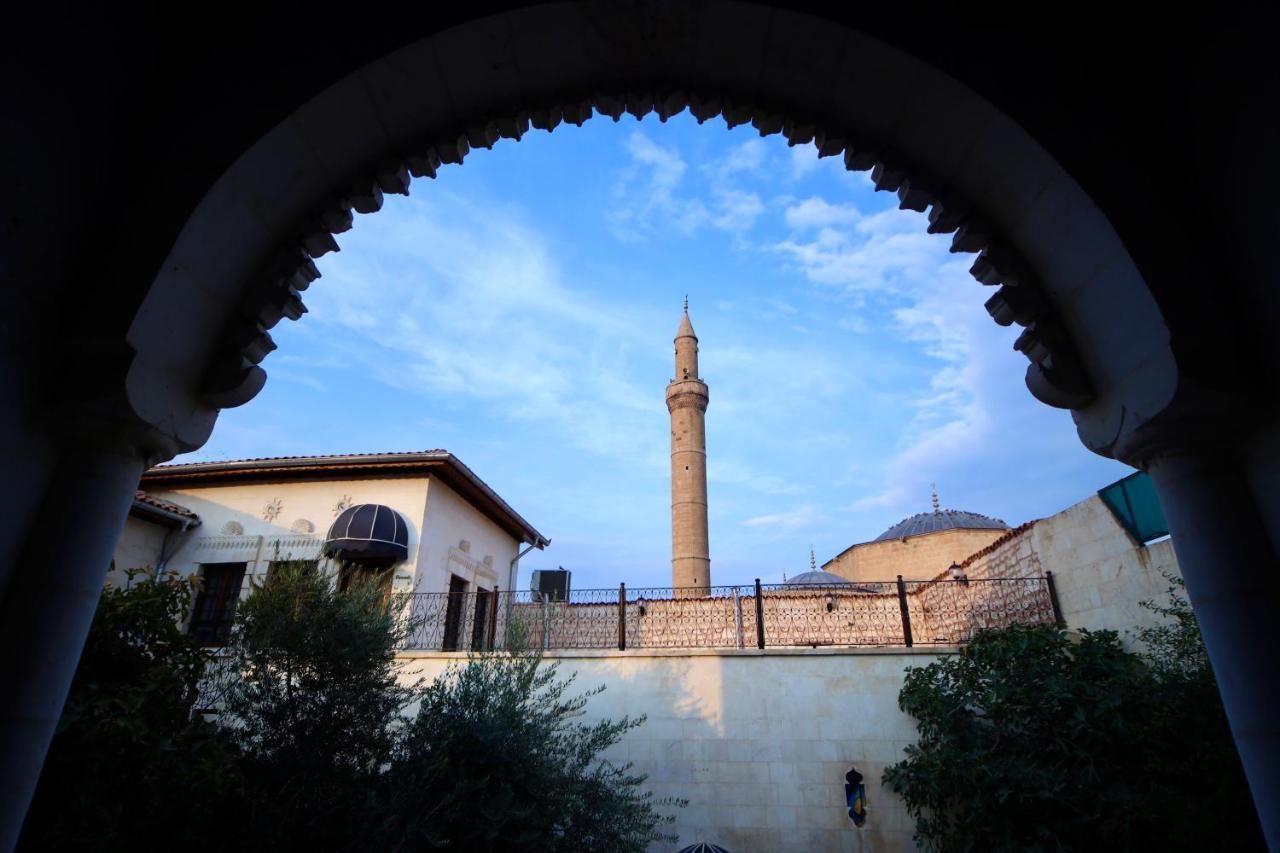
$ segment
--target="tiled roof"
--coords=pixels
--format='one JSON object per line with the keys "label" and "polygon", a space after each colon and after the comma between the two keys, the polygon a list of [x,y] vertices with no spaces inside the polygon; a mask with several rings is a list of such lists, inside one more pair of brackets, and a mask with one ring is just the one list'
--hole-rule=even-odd
{"label": "tiled roof", "polygon": [[263,463],[299,460],[357,460],[391,456],[400,457],[420,457],[427,458],[450,455],[447,451],[440,448],[420,451],[397,451],[345,454],[337,455],[296,455],[265,457],[254,457],[231,460],[221,460],[201,462],[167,464],[155,466],[148,471],[149,474],[168,471],[197,469],[211,466],[234,465],[245,463]]}
{"label": "tiled roof", "polygon": [[191,510],[178,504],[158,498],[142,490],[138,490],[135,494],[134,501],[134,509],[139,510],[145,513],[148,509],[173,516],[177,516],[199,524],[201,520],[199,516]]}

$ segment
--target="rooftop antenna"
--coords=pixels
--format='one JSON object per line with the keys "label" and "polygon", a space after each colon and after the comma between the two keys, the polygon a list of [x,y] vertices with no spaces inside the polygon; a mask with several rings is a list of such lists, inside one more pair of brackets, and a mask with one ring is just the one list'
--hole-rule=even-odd
{"label": "rooftop antenna", "polygon": [[933,512],[936,513],[940,512],[940,508],[939,499],[936,487],[936,483],[931,483],[932,502]]}

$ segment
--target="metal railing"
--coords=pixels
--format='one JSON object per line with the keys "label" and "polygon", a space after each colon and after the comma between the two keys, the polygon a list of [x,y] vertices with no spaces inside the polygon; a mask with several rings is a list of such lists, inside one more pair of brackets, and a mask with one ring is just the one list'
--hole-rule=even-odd
{"label": "metal railing", "polygon": [[753,586],[721,586],[703,589],[633,588],[574,590],[567,600],[552,600],[527,591],[511,592],[420,593],[405,596],[405,612],[414,627],[402,646],[407,650],[472,651],[520,647],[553,650],[619,649],[957,645],[969,642],[979,630],[1015,624],[1062,624],[1051,572],[1042,577],[913,581],[862,582],[846,585],[800,587],[756,582]]}

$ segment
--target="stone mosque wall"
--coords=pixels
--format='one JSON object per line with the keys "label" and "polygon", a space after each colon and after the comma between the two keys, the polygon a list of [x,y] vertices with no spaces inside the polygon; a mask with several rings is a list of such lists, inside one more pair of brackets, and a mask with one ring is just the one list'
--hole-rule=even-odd
{"label": "stone mosque wall", "polygon": [[1053,572],[1062,614],[1069,628],[1125,630],[1155,624],[1160,618],[1139,605],[1144,600],[1166,601],[1169,583],[1162,573],[1180,574],[1172,543],[1168,538],[1144,546],[1134,541],[1096,494],[1051,517],[1023,525],[960,564],[971,579],[1042,576],[1046,569]]}
{"label": "stone mosque wall", "polygon": [[[666,853],[704,840],[732,851],[886,853],[915,851],[912,821],[902,801],[880,783],[884,768],[901,759],[907,746],[918,738],[914,721],[896,707],[906,667],[924,666],[953,651],[905,649],[819,649],[548,652],[547,661],[559,664],[561,676],[575,675],[577,693],[603,684],[607,689],[587,702],[582,722],[644,716],[647,720],[604,755],[613,762],[632,762],[634,771],[648,775],[646,787],[656,798],[673,797],[688,800],[687,807],[659,809],[676,817],[668,831],[680,836],[676,845],[656,844],[649,849]],[[435,677],[466,658],[465,653],[403,653],[407,676]],[[863,774],[869,813],[864,828],[856,830],[846,813],[843,784],[850,767]]]}
{"label": "stone mosque wall", "polygon": [[907,580],[930,580],[952,563],[961,561],[999,538],[1008,531],[996,529],[971,529],[961,528],[940,531],[899,539],[861,543],[848,549],[823,566],[824,570],[856,582],[894,580],[899,573]]}

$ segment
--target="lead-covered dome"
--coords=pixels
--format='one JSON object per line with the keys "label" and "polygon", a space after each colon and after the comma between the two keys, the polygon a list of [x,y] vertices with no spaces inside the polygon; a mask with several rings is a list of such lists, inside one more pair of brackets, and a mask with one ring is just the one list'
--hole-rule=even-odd
{"label": "lead-covered dome", "polygon": [[800,574],[786,580],[784,586],[788,587],[799,586],[807,587],[822,586],[853,586],[852,582],[847,579],[826,571],[814,569]]}
{"label": "lead-covered dome", "polygon": [[873,541],[883,541],[899,539],[930,533],[954,529],[977,529],[1000,530],[1009,529],[1009,525],[1002,520],[976,513],[964,511],[939,509],[931,512],[921,513],[910,517],[892,526]]}
{"label": "lead-covered dome", "polygon": [[384,560],[399,561],[408,557],[408,525],[400,514],[387,506],[375,504],[361,504],[346,509],[336,519],[330,529],[325,544],[325,554],[344,560]]}

